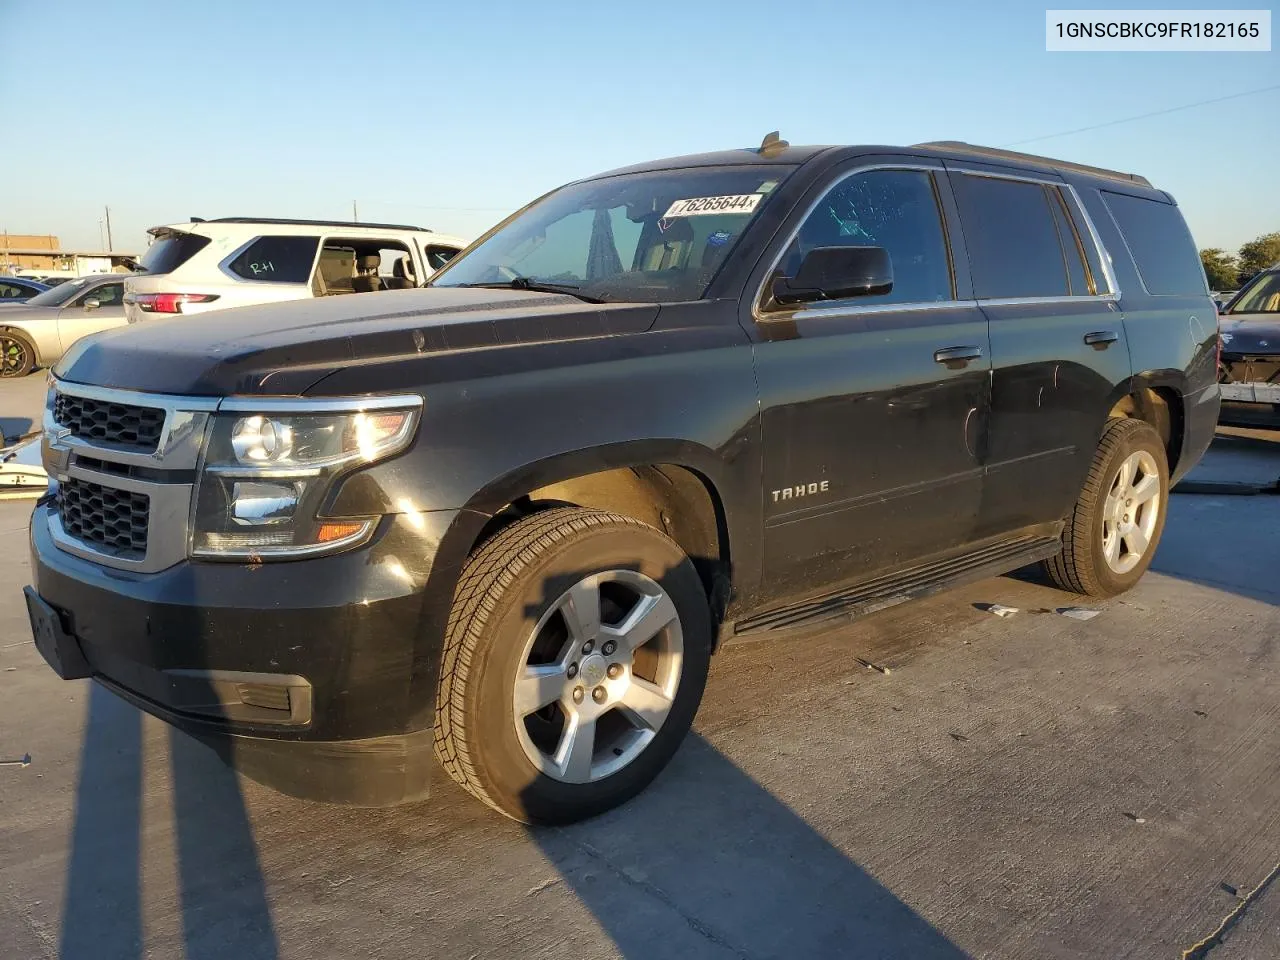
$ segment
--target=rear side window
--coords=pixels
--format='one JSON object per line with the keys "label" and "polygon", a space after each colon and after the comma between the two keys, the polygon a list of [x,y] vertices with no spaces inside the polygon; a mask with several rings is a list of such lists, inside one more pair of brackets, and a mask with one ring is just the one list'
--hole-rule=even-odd
{"label": "rear side window", "polygon": [[149,273],[170,273],[189,260],[197,253],[209,244],[210,238],[196,234],[184,233],[162,234],[153,242],[139,262],[141,269]]}
{"label": "rear side window", "polygon": [[226,266],[230,272],[244,279],[262,282],[306,283],[309,279],[319,240],[319,236],[264,236],[256,239]]}
{"label": "rear side window", "polygon": [[1150,295],[1199,295],[1208,292],[1202,264],[1189,231],[1177,207],[1168,203],[1102,191],[1102,197],[1120,230],[1136,264],[1141,281]]}
{"label": "rear side window", "polygon": [[970,261],[975,296],[979,299],[1066,296],[1071,292],[1064,253],[1064,246],[1047,191],[1040,183],[958,174],[953,181]]}

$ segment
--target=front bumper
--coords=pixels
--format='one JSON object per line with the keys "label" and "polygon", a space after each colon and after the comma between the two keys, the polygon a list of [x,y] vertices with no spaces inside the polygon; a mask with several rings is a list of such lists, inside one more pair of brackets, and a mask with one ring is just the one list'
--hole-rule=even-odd
{"label": "front bumper", "polygon": [[438,616],[424,617],[424,591],[434,551],[456,514],[447,510],[385,518],[373,540],[361,549],[329,557],[261,564],[184,562],[155,573],[116,570],[70,554],[54,544],[48,523],[54,506],[42,503],[33,512],[29,533],[35,596],[55,612],[57,638],[37,644],[61,676],[90,676],[151,713],[207,741],[246,774],[286,793],[338,802],[381,805],[425,794],[431,761],[433,696],[439,649]]}

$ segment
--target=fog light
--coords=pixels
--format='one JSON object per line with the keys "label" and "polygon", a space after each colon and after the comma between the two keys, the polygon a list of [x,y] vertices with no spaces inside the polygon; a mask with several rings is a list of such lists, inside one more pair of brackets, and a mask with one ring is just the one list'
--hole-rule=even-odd
{"label": "fog light", "polygon": [[298,503],[299,488],[292,483],[248,482],[234,482],[230,508],[233,521],[238,525],[258,526],[285,523],[292,519]]}

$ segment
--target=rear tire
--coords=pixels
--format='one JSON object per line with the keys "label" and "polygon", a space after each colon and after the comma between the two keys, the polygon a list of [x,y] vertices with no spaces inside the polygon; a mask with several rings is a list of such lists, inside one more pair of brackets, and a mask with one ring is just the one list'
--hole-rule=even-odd
{"label": "rear tire", "polygon": [[1099,444],[1083,488],[1063,532],[1063,551],[1043,564],[1045,571],[1057,586],[1070,592],[1097,597],[1110,597],[1130,589],[1146,571],[1156,551],[1167,513],[1169,478],[1165,446],[1153,426],[1137,419],[1117,419],[1110,421]]}
{"label": "rear tire", "polygon": [[0,378],[19,378],[29,375],[36,366],[36,352],[33,344],[25,335],[12,330],[0,330]]}
{"label": "rear tire", "polygon": [[590,817],[623,803],[644,789],[669,761],[690,728],[704,690],[712,643],[711,614],[705,591],[691,561],[675,543],[654,528],[630,518],[595,510],[559,508],[534,514],[507,527],[476,551],[463,567],[447,628],[435,725],[435,754],[452,778],[477,798],[511,818],[528,823],[566,823]]}

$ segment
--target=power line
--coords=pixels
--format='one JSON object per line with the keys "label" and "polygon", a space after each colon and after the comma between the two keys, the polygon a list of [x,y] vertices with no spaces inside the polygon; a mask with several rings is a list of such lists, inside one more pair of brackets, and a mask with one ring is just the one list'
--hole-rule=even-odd
{"label": "power line", "polygon": [[1098,124],[1057,133],[1030,138],[1001,145],[1005,147],[1013,147],[1104,128],[1135,121],[1185,110],[1276,90],[1280,90],[1280,84],[1201,101]]}

